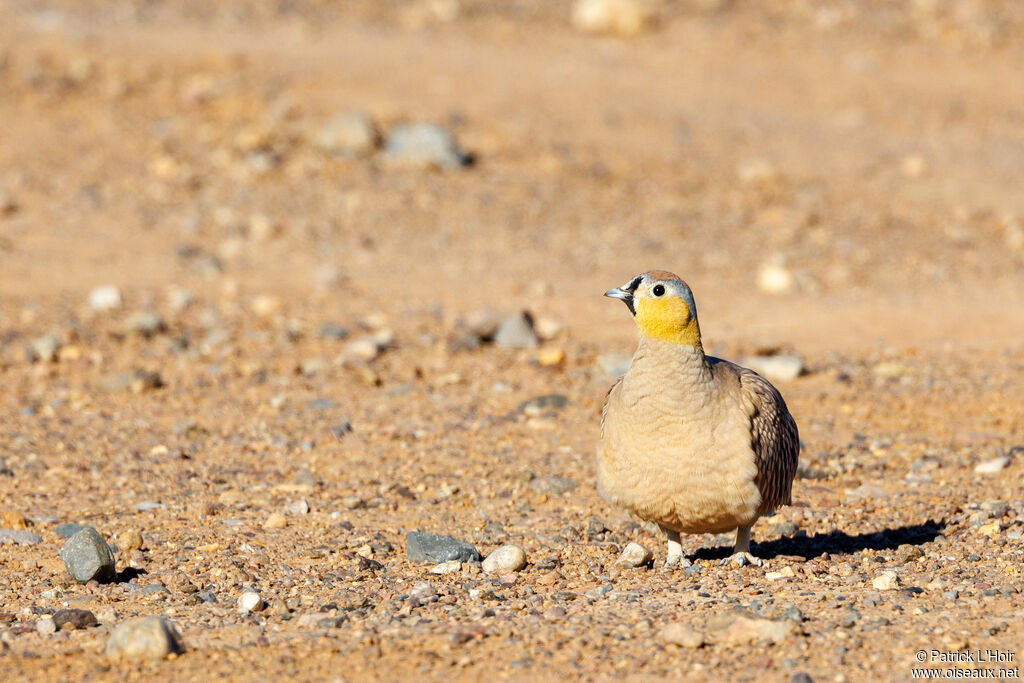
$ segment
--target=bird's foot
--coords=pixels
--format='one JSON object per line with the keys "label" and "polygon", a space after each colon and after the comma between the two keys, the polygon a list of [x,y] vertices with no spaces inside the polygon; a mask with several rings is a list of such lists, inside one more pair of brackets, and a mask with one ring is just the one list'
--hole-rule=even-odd
{"label": "bird's foot", "polygon": [[733,564],[737,567],[742,567],[748,564],[761,567],[763,563],[761,559],[747,552],[738,552],[731,555],[731,556],[720,561],[719,565],[721,566],[729,564]]}
{"label": "bird's foot", "polygon": [[691,561],[679,554],[680,555],[668,555],[664,566],[666,568],[683,567],[681,568],[689,567],[692,565]]}

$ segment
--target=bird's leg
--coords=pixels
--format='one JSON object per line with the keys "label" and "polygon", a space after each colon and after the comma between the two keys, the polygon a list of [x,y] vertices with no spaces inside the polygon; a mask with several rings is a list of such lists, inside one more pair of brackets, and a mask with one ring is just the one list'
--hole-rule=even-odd
{"label": "bird's leg", "polygon": [[665,527],[661,527],[666,534],[668,550],[665,567],[673,567],[678,566],[682,563],[685,566],[690,566],[689,562],[683,558],[682,547],[680,541],[680,532]]}
{"label": "bird's leg", "polygon": [[752,525],[738,527],[736,533],[736,540],[733,553],[730,557],[723,560],[720,564],[732,563],[740,567],[746,564],[752,564],[758,566],[762,565],[761,559],[754,556],[749,552],[750,538]]}

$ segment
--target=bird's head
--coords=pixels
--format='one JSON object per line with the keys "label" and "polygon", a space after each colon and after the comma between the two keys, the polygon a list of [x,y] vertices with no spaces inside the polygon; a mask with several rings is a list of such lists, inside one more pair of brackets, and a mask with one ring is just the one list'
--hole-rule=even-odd
{"label": "bird's head", "polygon": [[649,271],[635,277],[624,285],[606,292],[605,296],[622,300],[632,313],[641,333],[646,337],[682,346],[701,348],[700,332],[694,298],[688,285],[677,276],[667,271]]}

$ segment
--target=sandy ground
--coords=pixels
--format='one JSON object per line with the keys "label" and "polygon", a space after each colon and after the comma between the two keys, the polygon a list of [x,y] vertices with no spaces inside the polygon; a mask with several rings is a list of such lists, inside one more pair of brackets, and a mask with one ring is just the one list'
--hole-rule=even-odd
{"label": "sandy ground", "polygon": [[[37,3],[0,1],[0,523],[39,535],[40,543],[0,546],[0,668],[16,679],[580,679],[899,680],[910,678],[918,650],[1022,652],[1022,553],[1024,443],[1024,84],[1021,10],[1013,3],[690,3],[659,3],[659,25],[635,38],[599,37],[572,29],[569,3]],[[754,550],[766,567],[720,568],[729,538],[686,537],[692,568],[663,570],[664,540],[596,495],[593,457],[602,397],[636,338],[626,310],[600,293],[652,267],[676,271],[694,287],[707,348],[730,359],[777,351],[803,359],[803,375],[778,383],[800,425],[803,449],[793,505],[756,525]],[[475,164],[443,171],[394,165],[379,151],[349,158],[318,149],[315,134],[339,112],[367,113],[384,139],[401,122],[432,122],[450,131]],[[470,563],[445,576],[406,559],[405,534],[414,530],[452,534],[486,553],[508,542],[526,549],[529,565],[516,575],[488,575]],[[114,544],[140,531],[143,547],[119,549],[117,582],[79,585],[64,572],[56,526],[67,521],[92,525]],[[185,653],[145,665],[110,663],[103,652],[110,629],[130,616],[164,614],[182,631]],[[540,349],[459,348],[460,320],[483,308],[505,314],[528,310],[549,329]],[[794,624],[778,642],[731,640],[723,624],[740,612]],[[66,606],[92,610],[100,626],[45,634],[36,623]],[[656,551],[654,567],[618,568],[615,559],[630,540]],[[678,647],[662,630],[681,621],[701,635],[701,648]],[[98,312],[87,300],[97,286],[116,285],[123,304]],[[355,362],[351,341],[391,339],[368,363]],[[257,590],[268,609],[242,615],[235,602],[245,588]],[[564,395],[565,407],[523,408],[531,397]],[[974,468],[1009,454],[1008,464],[987,475]],[[766,271],[784,279],[780,294],[763,288]],[[884,591],[872,583],[891,570],[899,585]],[[32,358],[49,341],[55,358]]]}

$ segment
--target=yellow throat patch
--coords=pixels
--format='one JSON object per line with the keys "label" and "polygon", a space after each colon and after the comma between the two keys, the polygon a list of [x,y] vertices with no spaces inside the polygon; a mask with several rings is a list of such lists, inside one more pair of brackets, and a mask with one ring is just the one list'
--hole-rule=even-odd
{"label": "yellow throat patch", "polygon": [[636,314],[635,319],[642,333],[649,338],[676,344],[701,348],[699,325],[685,301],[677,296],[667,296],[659,299],[640,298],[635,301]]}

